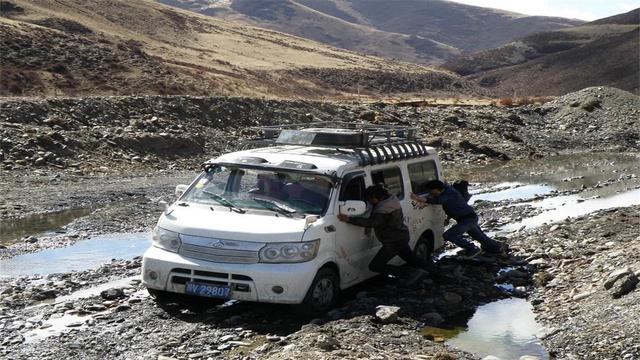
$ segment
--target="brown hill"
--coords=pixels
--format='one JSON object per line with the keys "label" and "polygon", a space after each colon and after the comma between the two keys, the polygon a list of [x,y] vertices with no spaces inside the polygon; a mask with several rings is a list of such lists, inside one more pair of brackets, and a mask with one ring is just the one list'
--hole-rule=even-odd
{"label": "brown hill", "polygon": [[[351,93],[376,94],[384,79],[386,92],[467,91],[472,87],[455,75],[421,66],[394,62],[342,50],[304,39],[272,31],[220,20],[167,6],[148,0],[103,0],[98,2],[79,0],[62,0],[54,2],[46,0],[14,0],[1,2],[2,12],[0,19],[0,62],[0,95],[100,95],[141,94],[257,95],[319,97],[347,95]],[[409,75],[423,80],[411,88],[400,82]],[[335,87],[331,78],[343,78],[340,88]],[[315,75],[321,70],[326,76]]]}
{"label": "brown hill", "polygon": [[284,0],[157,0],[164,3],[224,19],[238,20],[258,26],[272,29],[326,43],[338,47],[392,59],[436,64],[465,52],[494,47],[530,33],[557,29],[582,23],[581,21],[558,18],[534,17],[440,0]]}
{"label": "brown hill", "polygon": [[627,13],[618,15],[571,28],[556,31],[533,34],[501,47],[458,58],[447,62],[444,67],[462,75],[469,75],[483,86],[501,95],[557,95],[591,86],[608,85],[636,93],[640,85],[639,69],[640,59],[640,8]]}

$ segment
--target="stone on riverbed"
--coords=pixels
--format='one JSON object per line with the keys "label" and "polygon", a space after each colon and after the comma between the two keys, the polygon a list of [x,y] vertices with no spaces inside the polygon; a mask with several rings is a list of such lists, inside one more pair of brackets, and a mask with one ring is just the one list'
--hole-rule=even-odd
{"label": "stone on riverbed", "polygon": [[392,323],[396,321],[398,317],[398,313],[400,308],[396,306],[389,306],[381,305],[376,308],[377,310],[375,315],[378,320],[384,324]]}
{"label": "stone on riverbed", "polygon": [[639,280],[635,273],[629,268],[623,268],[612,272],[604,283],[604,287],[608,290],[609,294],[614,298],[618,298],[623,296],[635,289],[639,281]]}

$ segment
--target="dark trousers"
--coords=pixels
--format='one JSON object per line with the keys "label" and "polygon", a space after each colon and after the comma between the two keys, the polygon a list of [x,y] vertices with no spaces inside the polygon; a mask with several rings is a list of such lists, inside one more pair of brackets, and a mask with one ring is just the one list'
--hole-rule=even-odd
{"label": "dark trousers", "polygon": [[482,231],[478,223],[478,218],[474,216],[462,219],[456,220],[456,224],[446,231],[444,232],[443,236],[444,240],[451,242],[464,249],[471,250],[475,249],[477,247],[472,243],[462,236],[466,233],[472,238],[477,241],[482,245],[482,249],[491,252],[500,251],[500,243],[489,237]]}
{"label": "dark trousers", "polygon": [[405,274],[406,266],[389,265],[388,262],[396,256],[398,256],[406,262],[409,267],[420,268],[429,271],[433,271],[433,264],[417,257],[411,249],[408,243],[401,242],[403,243],[391,244],[384,244],[369,264],[369,269],[373,272],[388,275],[401,276]]}

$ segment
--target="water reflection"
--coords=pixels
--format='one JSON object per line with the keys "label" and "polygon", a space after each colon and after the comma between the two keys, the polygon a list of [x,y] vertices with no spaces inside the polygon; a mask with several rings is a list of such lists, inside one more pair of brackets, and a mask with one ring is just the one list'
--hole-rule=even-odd
{"label": "water reflection", "polygon": [[467,324],[467,330],[458,334],[446,341],[446,344],[480,356],[492,355],[505,360],[516,359],[526,355],[538,357],[542,359],[548,359],[548,354],[535,335],[543,328],[536,322],[532,306],[524,299],[511,298],[487,304],[479,307]]}
{"label": "water reflection", "polygon": [[477,194],[473,194],[471,200],[470,200],[472,204],[480,200],[487,201],[517,200],[523,200],[532,199],[538,196],[548,194],[557,189],[548,185],[534,184],[526,185],[514,184],[509,188],[502,190]]}
{"label": "water reflection", "polygon": [[130,259],[136,256],[142,255],[151,243],[148,233],[135,233],[133,234],[116,234],[96,236],[88,240],[80,241],[68,247],[45,250],[39,252],[23,255],[0,261],[0,276],[7,277],[38,275],[47,275],[53,273],[58,273],[90,269],[109,262],[113,259]]}
{"label": "water reflection", "polygon": [[97,207],[90,207],[88,208],[81,208],[73,209],[57,212],[42,214],[35,214],[24,218],[4,220],[0,221],[0,244],[6,245],[18,241],[25,236],[55,231],[68,224],[74,220],[87,215],[94,211]]}
{"label": "water reflection", "polygon": [[537,207],[544,208],[554,208],[531,217],[523,219],[522,221],[505,225],[501,230],[506,232],[513,231],[523,228],[532,228],[547,223],[552,223],[562,221],[568,218],[577,217],[581,216],[601,210],[619,207],[626,207],[640,204],[640,189],[636,189],[605,198],[600,198],[584,199],[576,195],[546,199],[537,204],[531,204]]}

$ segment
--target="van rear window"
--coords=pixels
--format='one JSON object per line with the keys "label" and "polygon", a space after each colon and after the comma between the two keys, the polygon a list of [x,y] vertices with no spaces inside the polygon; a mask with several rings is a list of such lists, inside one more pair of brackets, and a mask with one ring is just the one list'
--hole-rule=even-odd
{"label": "van rear window", "polygon": [[407,166],[408,170],[412,188],[412,192],[418,194],[422,194],[427,192],[426,187],[427,182],[438,179],[436,165],[434,161],[430,160],[431,161],[427,161],[411,164]]}
{"label": "van rear window", "polygon": [[394,167],[390,168],[373,171],[371,172],[373,183],[375,184],[380,183],[384,184],[391,194],[395,195],[399,199],[404,199],[404,190],[402,178],[400,168]]}

